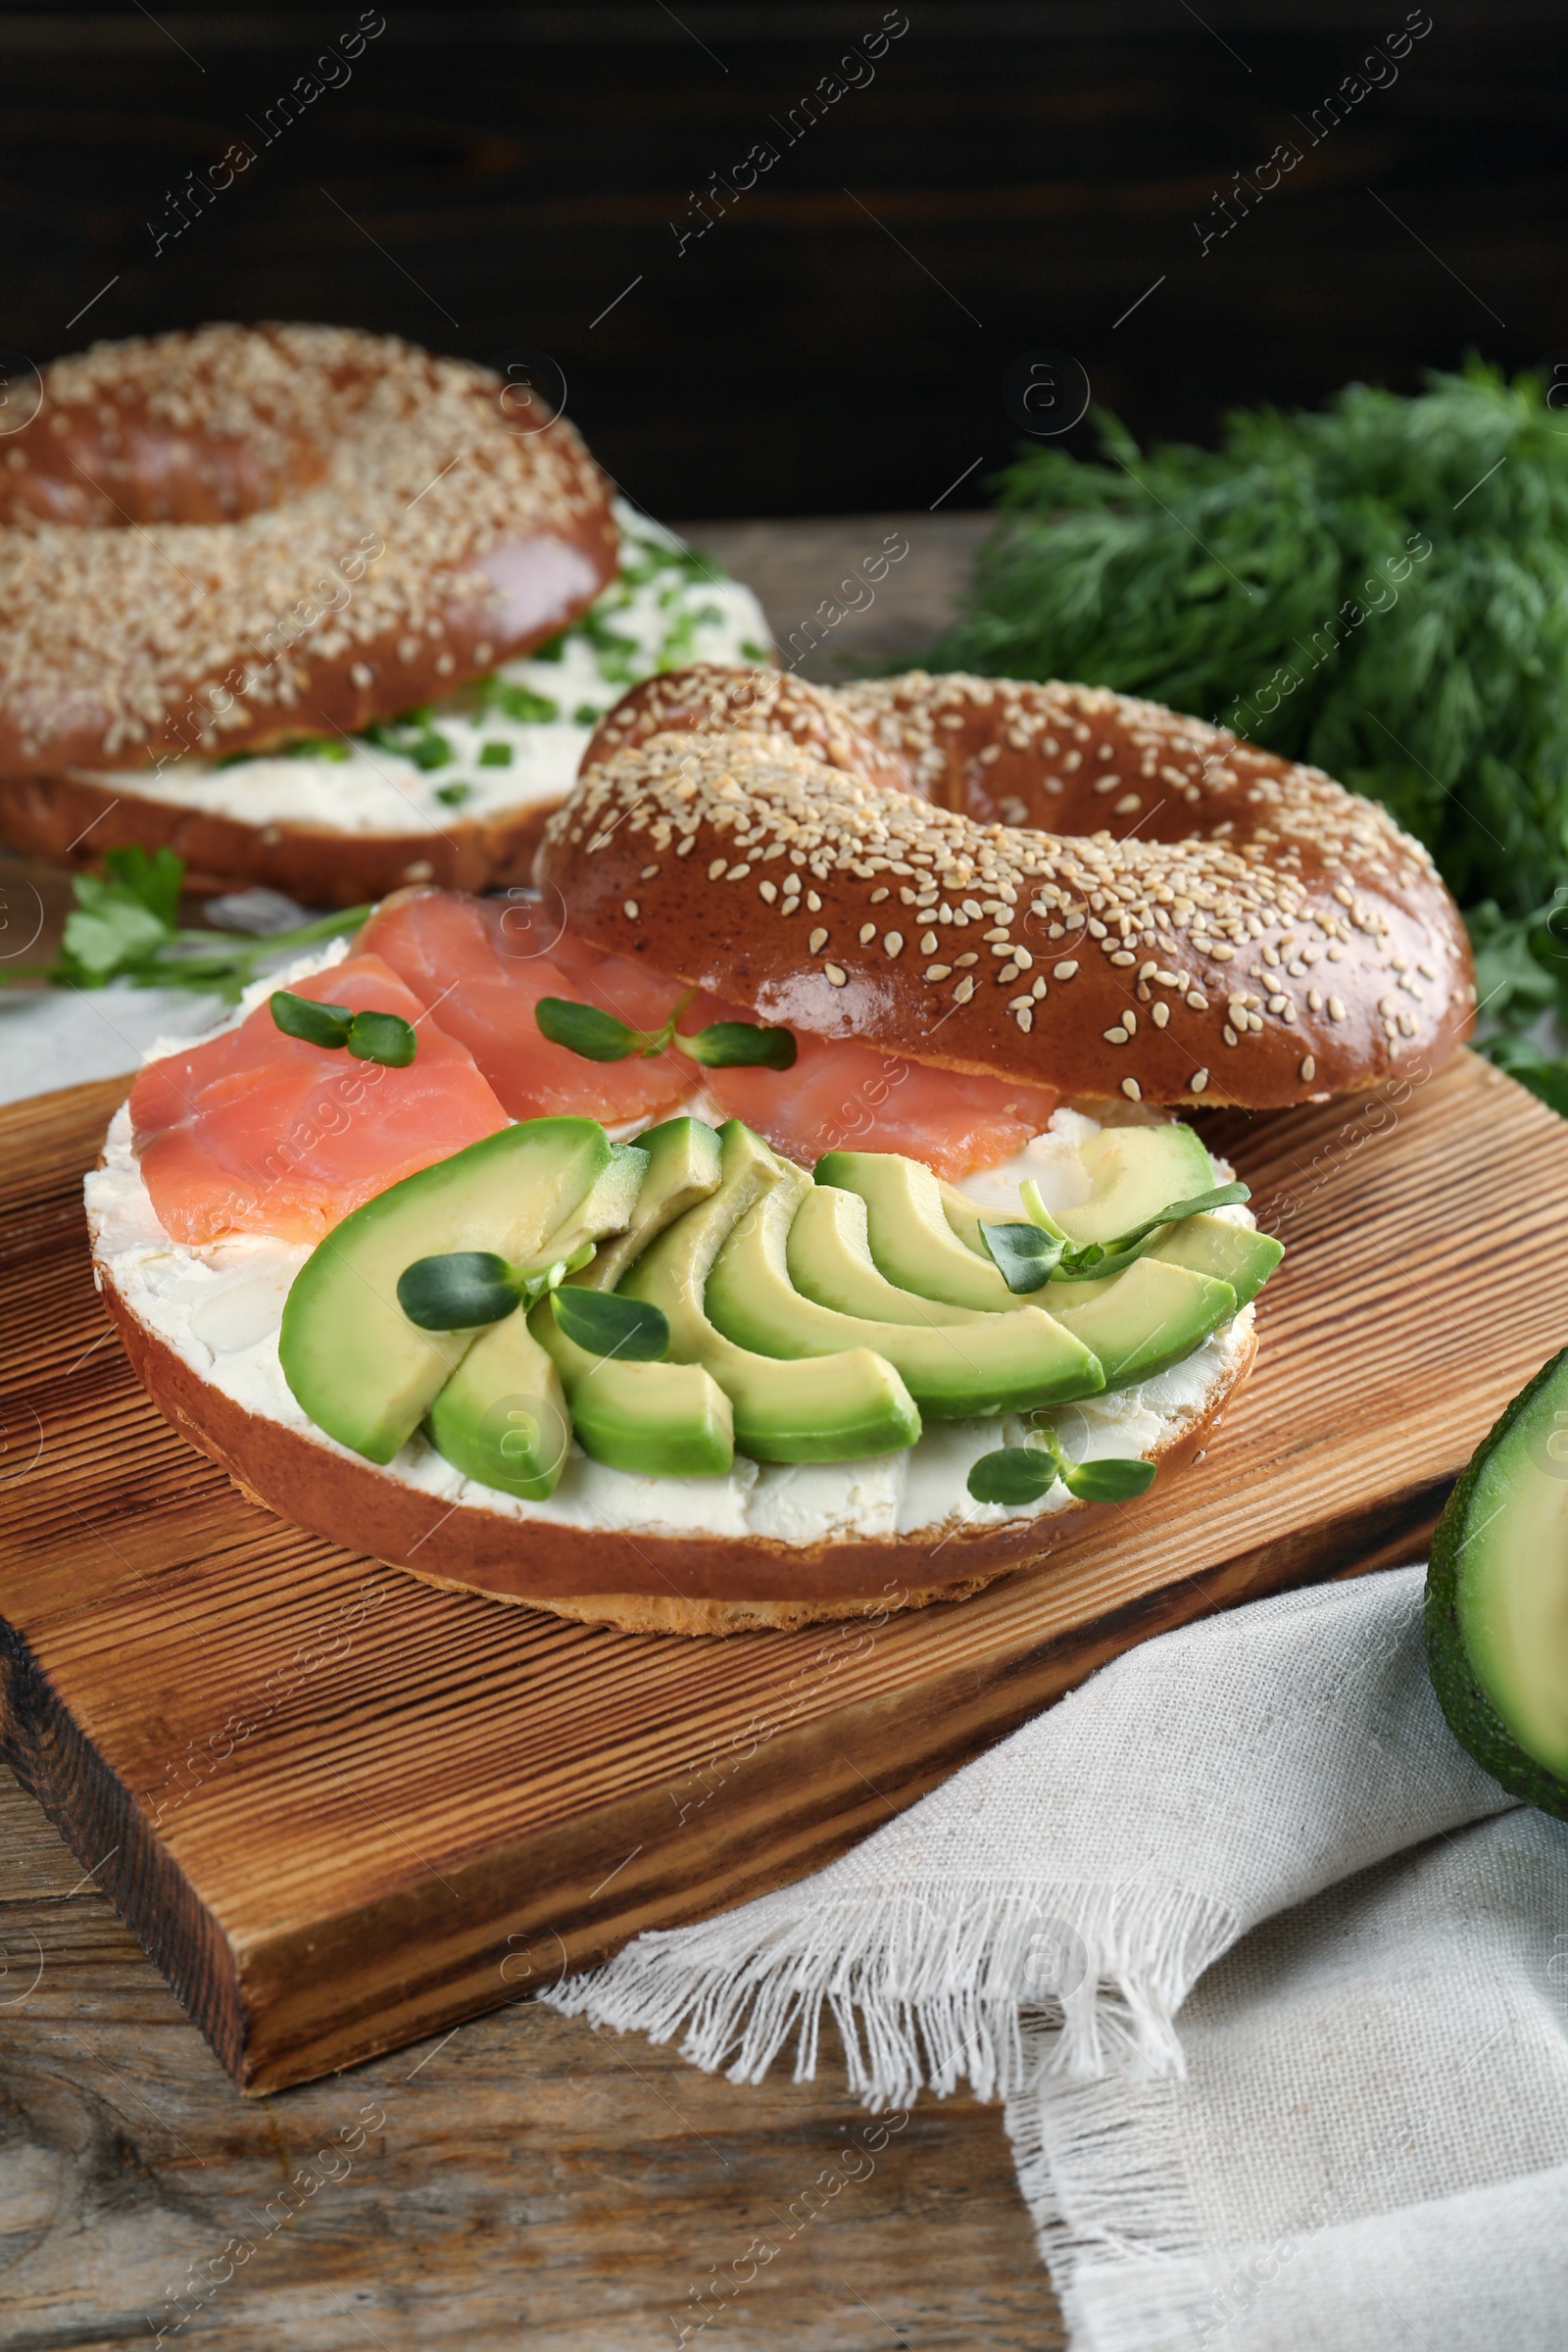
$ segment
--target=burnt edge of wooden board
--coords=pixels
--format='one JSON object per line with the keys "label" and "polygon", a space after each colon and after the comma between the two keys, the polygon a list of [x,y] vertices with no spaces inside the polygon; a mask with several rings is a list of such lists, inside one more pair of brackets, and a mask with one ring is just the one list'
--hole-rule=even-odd
{"label": "burnt edge of wooden board", "polygon": [[[1235,1602],[1316,1581],[1331,1565],[1339,1576],[1366,1573],[1413,1557],[1448,1491],[1442,1481],[1146,1592],[1083,1631],[1053,1637],[979,1673],[967,1663],[921,1686],[916,1706],[925,1738],[910,1740],[910,1712],[877,1695],[780,1735],[766,1745],[767,1770],[747,1789],[746,1759],[725,1782],[710,1813],[704,1799],[692,1830],[670,1829],[665,1790],[652,1787],[458,1868],[458,1883],[423,1879],[335,1918],[317,1918],[238,1955],[216,1918],[158,1837],[129,1788],[72,1717],[22,1639],[6,1631],[4,1754],[156,1964],[243,2093],[258,2096],[364,2061],[602,1963],[638,1932],[707,1918],[817,1870],[1131,1646]],[[431,1932],[448,1900],[469,1898],[465,1913],[431,1966]],[[423,1967],[389,1999],[400,1956],[417,1951]]]}

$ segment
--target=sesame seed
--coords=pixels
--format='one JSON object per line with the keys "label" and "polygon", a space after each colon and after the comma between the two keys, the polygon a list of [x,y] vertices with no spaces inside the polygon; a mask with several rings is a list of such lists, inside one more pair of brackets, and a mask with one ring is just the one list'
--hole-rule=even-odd
{"label": "sesame seed", "polygon": [[623,913],[628,920],[636,921],[639,917],[639,908],[637,901],[628,899],[623,905]]}
{"label": "sesame seed", "polygon": [[1307,1055],[1302,1058],[1299,1065],[1299,1077],[1303,1083],[1309,1083],[1315,1078],[1315,1061],[1313,1056]]}
{"label": "sesame seed", "polygon": [[1129,1041],[1129,1033],[1124,1026],[1116,1025],[1102,1032],[1104,1041],[1117,1046],[1126,1045]]}
{"label": "sesame seed", "polygon": [[1123,1094],[1131,1100],[1137,1102],[1142,1100],[1142,1091],[1137,1081],[1129,1076],[1122,1079],[1120,1083]]}
{"label": "sesame seed", "polygon": [[941,962],[929,964],[923,976],[928,981],[941,981],[952,975],[952,966]]}
{"label": "sesame seed", "polygon": [[896,958],[901,953],[905,944],[903,935],[896,931],[891,931],[886,935],[883,943],[886,955],[891,958]]}
{"label": "sesame seed", "polygon": [[808,936],[808,951],[813,955],[818,953],[827,943],[830,934],[827,929],[819,926],[813,929]]}
{"label": "sesame seed", "polygon": [[[1163,989],[1198,1014],[1231,997],[1220,1020],[1231,1044],[1323,1008],[1314,990],[1303,1004],[1288,990],[1324,957],[1350,963],[1356,988],[1380,957],[1387,987],[1400,982],[1384,1017],[1399,1035],[1400,1005],[1416,1006],[1414,967],[1396,973],[1392,952],[1405,935],[1382,910],[1379,858],[1391,891],[1419,881],[1418,854],[1380,814],[1315,773],[1104,691],[921,674],[864,682],[829,693],[781,676],[758,715],[751,673],[682,672],[668,691],[679,736],[660,731],[659,688],[639,689],[630,741],[582,777],[567,824],[553,820],[547,844],[601,829],[624,858],[628,835],[645,834],[657,852],[697,834],[704,860],[723,846],[735,860],[784,857],[804,873],[792,886],[819,913],[819,889],[834,898],[842,938],[880,936],[863,915],[893,896],[897,876],[919,947],[918,970],[970,984],[988,953],[1013,1017],[1039,999],[1016,994],[1044,944],[1045,967],[1065,982],[1081,970],[1084,939],[1095,941],[1157,1031],[1169,1032]],[[1060,737],[1087,743],[1095,780],[1110,776],[1112,798],[1149,767],[1206,802],[1200,830],[1172,842],[1040,830],[1049,711]],[[1012,736],[1030,779],[1011,797],[991,803],[1006,823],[961,815],[964,773],[989,728]],[[951,929],[975,926],[977,942],[960,956],[947,950]],[[866,772],[883,746],[903,763],[899,775]],[[937,712],[976,714],[976,727],[938,727]],[[1129,1043],[1136,1037],[1137,1011],[1108,1015]],[[1008,936],[1025,908],[1035,953]],[[712,719],[691,717],[694,690],[708,697]],[[821,759],[828,741],[846,742],[840,765]],[[1431,917],[1430,940],[1443,940],[1441,912]],[[1055,938],[1076,953],[1052,961]]]}
{"label": "sesame seed", "polygon": [[1200,1093],[1205,1090],[1208,1082],[1209,1074],[1207,1068],[1200,1068],[1192,1074],[1189,1083],[1190,1090],[1196,1093]]}
{"label": "sesame seed", "polygon": [[847,983],[848,975],[843,967],[830,961],[824,964],[824,973],[830,984],[837,988],[843,988]]}
{"label": "sesame seed", "polygon": [[972,975],[965,973],[958,980],[953,993],[955,1003],[965,1004],[973,997],[975,985]]}
{"label": "sesame seed", "polygon": [[1347,1019],[1347,1009],[1343,1001],[1338,995],[1330,995],[1327,1001],[1327,1010],[1332,1021],[1339,1022]]}

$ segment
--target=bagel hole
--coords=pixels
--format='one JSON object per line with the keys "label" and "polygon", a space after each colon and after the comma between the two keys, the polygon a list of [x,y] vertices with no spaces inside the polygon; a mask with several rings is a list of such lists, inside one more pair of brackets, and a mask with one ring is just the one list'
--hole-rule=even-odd
{"label": "bagel hole", "polygon": [[0,523],[51,523],[85,529],[128,528],[149,523],[207,524],[232,522],[284,505],[321,480],[327,469],[327,453],[296,426],[270,421],[251,437],[221,438],[178,428],[140,410],[105,410],[46,403],[34,420],[8,441],[0,470]]}

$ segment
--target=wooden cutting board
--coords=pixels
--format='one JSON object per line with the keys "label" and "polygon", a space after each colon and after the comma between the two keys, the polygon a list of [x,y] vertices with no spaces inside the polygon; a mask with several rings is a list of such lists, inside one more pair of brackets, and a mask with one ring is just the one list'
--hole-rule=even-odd
{"label": "wooden cutting board", "polygon": [[441,1591],[304,1535],[250,1504],[163,1423],[132,1379],[92,1289],[78,1185],[123,1084],[75,1089],[0,1113],[0,1262],[4,1267],[0,1570],[6,1752],[247,2091],[270,2090],[416,2038],[606,1956],[633,1933],[709,1914],[819,1866],[1130,1643],[1208,1610],[1290,1584],[1416,1557],[1448,1485],[1502,1404],[1568,1336],[1568,1126],[1486,1063],[1464,1054],[1435,1077],[1316,1109],[1208,1119],[1209,1142],[1235,1159],[1289,1252],[1260,1308],[1260,1364],[1203,1461],[973,1599],[857,1629],[699,1641],[625,1636]]}

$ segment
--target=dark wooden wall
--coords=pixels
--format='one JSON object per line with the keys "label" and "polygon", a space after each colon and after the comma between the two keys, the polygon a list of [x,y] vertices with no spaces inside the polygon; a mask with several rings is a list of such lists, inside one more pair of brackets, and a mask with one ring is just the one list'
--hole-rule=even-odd
{"label": "dark wooden wall", "polygon": [[[1404,385],[1472,348],[1519,365],[1568,342],[1563,123],[1568,63],[1564,0],[1429,0],[1431,28],[1329,134],[1309,144],[1311,112],[1413,15],[1405,0],[1072,1],[1064,6],[906,1],[908,31],[794,145],[773,125],[884,21],[883,0],[846,6],[635,4],[499,9],[385,6],[385,31],[270,145],[254,123],[361,18],[360,4],[203,11],[0,8],[0,341],[38,361],[90,339],[208,318],[290,316],[363,323],[482,358],[518,347],[555,356],[592,444],[634,498],[666,514],[823,512],[928,507],[967,467],[953,503],[969,504],[1018,438],[1001,391],[1009,361],[1039,347],[1068,353],[1138,432],[1208,436],[1228,404],[1310,400],[1354,375]],[[681,254],[669,223],[697,224],[687,199],[770,138],[779,162]],[[247,138],[258,161],[155,254],[173,192]],[[1224,226],[1215,199],[1292,139],[1303,160],[1201,251],[1197,221]]]}

